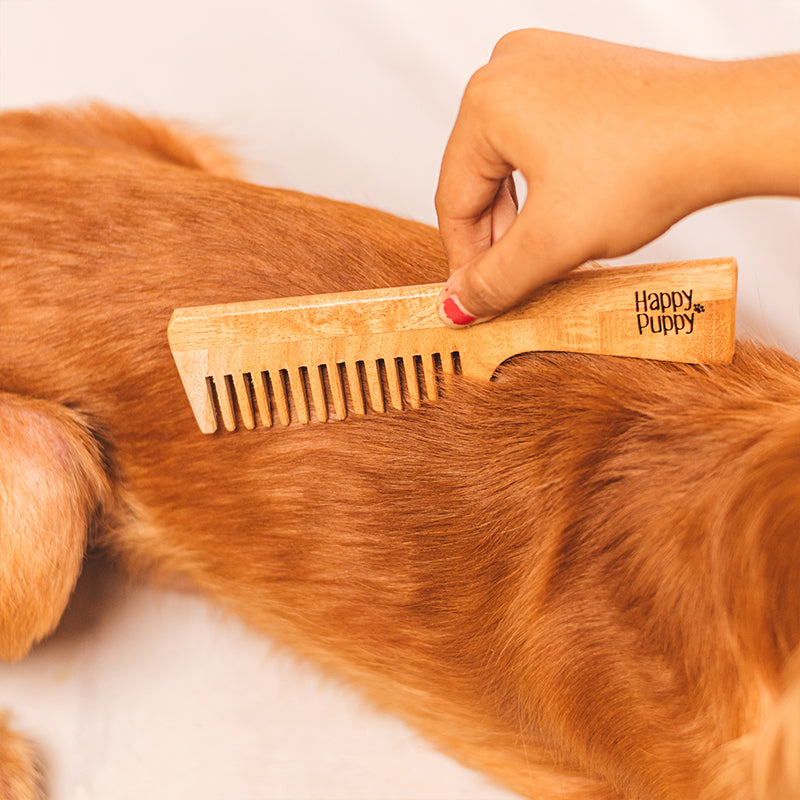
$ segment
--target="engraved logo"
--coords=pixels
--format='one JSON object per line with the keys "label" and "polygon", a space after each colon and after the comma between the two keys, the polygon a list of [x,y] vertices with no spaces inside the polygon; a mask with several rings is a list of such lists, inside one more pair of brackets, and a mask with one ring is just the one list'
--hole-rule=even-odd
{"label": "engraved logo", "polygon": [[693,302],[693,289],[668,292],[652,292],[645,290],[635,292],[635,307],[637,314],[637,327],[640,335],[648,334],[677,335],[682,334],[689,335],[693,333],[696,315],[705,312],[703,304]]}

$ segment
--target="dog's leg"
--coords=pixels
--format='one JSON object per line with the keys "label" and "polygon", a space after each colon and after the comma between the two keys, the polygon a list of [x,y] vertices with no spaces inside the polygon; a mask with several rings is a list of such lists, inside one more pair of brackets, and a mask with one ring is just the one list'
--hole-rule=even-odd
{"label": "dog's leg", "polygon": [[89,530],[110,492],[99,447],[80,415],[56,404],[0,392],[0,659],[18,660],[36,643],[55,628],[62,615],[80,572]]}
{"label": "dog's leg", "polygon": [[709,758],[712,778],[699,800],[796,800],[800,795],[800,761],[797,756],[800,751],[800,649],[790,659],[784,674],[782,690],[775,698],[765,690],[765,707],[762,723],[754,730],[728,743]]}
{"label": "dog's leg", "polygon": [[[17,660],[58,624],[79,574],[91,526],[110,492],[99,448],[80,415],[56,404],[0,392],[0,659]],[[37,754],[29,741],[8,728],[0,713],[0,799],[5,800],[38,800],[44,795]]]}
{"label": "dog's leg", "polygon": [[800,708],[800,648],[790,658],[783,678],[784,684],[782,693],[775,703],[768,718],[758,733],[755,745],[754,780],[757,800],[769,800],[800,797]]}

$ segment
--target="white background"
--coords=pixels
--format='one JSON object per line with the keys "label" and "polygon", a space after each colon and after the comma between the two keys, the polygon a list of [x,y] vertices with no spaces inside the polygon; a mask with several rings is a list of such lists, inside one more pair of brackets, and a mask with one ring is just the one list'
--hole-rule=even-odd
{"label": "white background", "polygon": [[[256,1],[148,0],[126,3],[103,0],[0,0],[0,108],[103,99],[146,113],[185,120],[229,140],[254,180],[350,200],[434,224],[433,198],[439,162],[465,83],[503,33],[519,27],[545,27],[704,57],[739,58],[800,49],[800,0],[483,0],[272,0]],[[402,725],[363,706],[357,698],[190,595],[130,586],[116,574],[90,565],[62,630],[19,665],[0,665],[0,703],[43,745],[48,762],[53,800],[220,798],[279,800],[497,800],[510,796],[436,752]],[[755,335],[800,356],[800,202],[758,198],[696,213],[627,262],[733,255],[740,263],[739,332]]]}

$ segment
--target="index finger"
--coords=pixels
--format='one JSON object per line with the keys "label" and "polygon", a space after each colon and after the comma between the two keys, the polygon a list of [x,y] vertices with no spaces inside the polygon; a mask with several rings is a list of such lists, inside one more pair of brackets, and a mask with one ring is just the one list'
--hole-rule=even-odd
{"label": "index finger", "polygon": [[457,119],[443,156],[436,196],[436,207],[440,233],[451,271],[464,266],[490,247],[493,241],[493,212],[496,199],[505,179],[512,175],[514,168],[493,149],[480,129],[466,121],[462,110]]}

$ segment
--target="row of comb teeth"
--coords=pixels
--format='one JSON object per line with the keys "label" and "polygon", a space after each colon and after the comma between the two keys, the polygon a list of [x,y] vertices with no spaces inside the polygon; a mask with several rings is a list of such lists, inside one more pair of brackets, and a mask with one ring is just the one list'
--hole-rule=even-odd
{"label": "row of comb teeth", "polygon": [[333,415],[337,420],[345,419],[350,411],[360,415],[366,414],[368,408],[377,413],[385,412],[388,401],[395,409],[419,408],[425,399],[435,402],[440,392],[440,384],[444,376],[461,373],[459,352],[453,352],[338,363],[332,369],[326,364],[307,367],[240,373],[207,378],[212,401],[228,432],[236,429],[238,419],[246,429],[253,429],[258,423],[270,428],[276,421],[287,426],[294,420],[307,425],[314,415],[317,421],[327,421]]}

